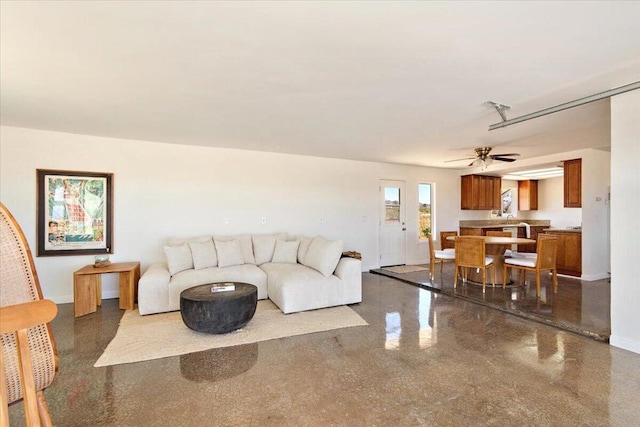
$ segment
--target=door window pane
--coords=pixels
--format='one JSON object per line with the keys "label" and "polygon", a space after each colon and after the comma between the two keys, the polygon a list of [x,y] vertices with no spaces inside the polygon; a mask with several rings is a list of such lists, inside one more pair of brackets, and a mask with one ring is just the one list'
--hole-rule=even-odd
{"label": "door window pane", "polygon": [[385,187],[384,191],[385,197],[385,223],[400,223],[400,188]]}
{"label": "door window pane", "polygon": [[419,239],[426,239],[428,233],[433,233],[432,216],[432,184],[419,184],[418,189],[419,193],[418,198],[419,203],[418,212],[419,234]]}

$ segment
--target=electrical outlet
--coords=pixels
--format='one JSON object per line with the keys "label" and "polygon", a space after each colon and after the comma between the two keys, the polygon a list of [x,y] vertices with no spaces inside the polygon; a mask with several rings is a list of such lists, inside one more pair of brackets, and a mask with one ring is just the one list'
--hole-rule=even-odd
{"label": "electrical outlet", "polygon": [[223,218],[223,223],[225,224],[229,224],[229,219],[227,218]]}
{"label": "electrical outlet", "polygon": [[263,216],[261,219],[261,224],[265,225],[267,222],[267,218]]}

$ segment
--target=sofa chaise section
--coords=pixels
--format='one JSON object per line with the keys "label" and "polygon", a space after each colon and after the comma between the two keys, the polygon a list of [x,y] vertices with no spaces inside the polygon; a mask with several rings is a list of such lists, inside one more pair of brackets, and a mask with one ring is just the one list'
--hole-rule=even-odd
{"label": "sofa chaise section", "polygon": [[362,299],[361,286],[361,261],[351,258],[341,258],[334,273],[327,277],[315,270],[301,264],[269,263],[260,266],[267,274],[268,279],[267,283],[269,299],[274,302],[284,314],[346,304],[360,303]]}

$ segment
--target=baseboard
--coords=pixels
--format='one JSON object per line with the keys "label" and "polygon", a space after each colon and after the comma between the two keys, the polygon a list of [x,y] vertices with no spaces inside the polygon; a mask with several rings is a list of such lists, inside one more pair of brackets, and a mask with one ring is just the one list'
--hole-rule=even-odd
{"label": "baseboard", "polygon": [[640,342],[631,340],[613,335],[611,335],[609,341],[610,345],[626,350],[639,354],[640,354]]}
{"label": "baseboard", "polygon": [[[51,297],[47,297],[45,294],[45,298],[51,300],[57,304],[74,303],[74,298],[72,294],[71,295],[67,295]],[[103,292],[102,299],[112,299],[119,298],[119,291],[117,290],[115,291],[111,291]]]}
{"label": "baseboard", "polygon": [[581,280],[586,281],[593,281],[610,278],[611,276],[610,274],[606,273],[600,273],[596,274],[583,274],[580,278]]}
{"label": "baseboard", "polygon": [[115,290],[117,291],[109,291],[105,292],[103,291],[102,299],[114,299],[119,298],[119,290]]}

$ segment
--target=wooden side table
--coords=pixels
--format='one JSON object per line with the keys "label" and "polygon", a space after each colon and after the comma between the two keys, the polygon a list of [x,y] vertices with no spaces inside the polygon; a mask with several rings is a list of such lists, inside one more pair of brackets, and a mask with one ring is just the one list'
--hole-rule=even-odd
{"label": "wooden side table", "polygon": [[105,267],[95,268],[92,263],[74,272],[74,316],[78,317],[97,311],[97,306],[101,306],[101,275],[107,273],[119,273],[119,308],[132,310],[137,296],[138,281],[140,277],[140,262],[127,262],[123,263],[113,263]]}

